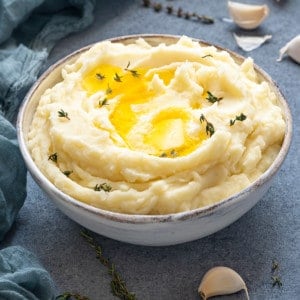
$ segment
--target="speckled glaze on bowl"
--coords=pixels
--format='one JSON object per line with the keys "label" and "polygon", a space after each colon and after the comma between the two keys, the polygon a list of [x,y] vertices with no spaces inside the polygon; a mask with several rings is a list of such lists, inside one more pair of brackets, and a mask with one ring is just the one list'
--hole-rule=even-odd
{"label": "speckled glaze on bowl", "polygon": [[[270,186],[275,175],[286,157],[291,142],[292,132],[292,120],[290,111],[284,97],[270,77],[256,65],[255,68],[260,78],[270,83],[273,91],[277,96],[285,116],[286,128],[284,140],[280,152],[268,170],[247,188],[238,193],[215,204],[186,212],[164,215],[131,215],[111,212],[90,206],[75,199],[64,193],[53,185],[41,172],[35,164],[27,147],[27,136],[32,119],[40,98],[44,91],[61,80],[61,70],[64,65],[75,61],[78,56],[89,49],[91,44],[67,56],[52,66],[40,77],[27,94],[20,109],[17,124],[18,137],[21,153],[32,176],[38,184],[60,210],[69,217],[83,226],[99,234],[121,241],[141,245],[157,246],[177,244],[198,239],[206,236],[224,228],[238,219],[253,207],[267,191]],[[143,37],[149,44],[156,45],[162,42],[168,44],[176,42],[180,36],[164,35],[155,35],[138,35],[126,36],[110,39],[113,42],[131,43],[138,38]],[[226,49],[216,46],[218,49],[229,51],[238,63],[244,61],[243,57]],[[195,40],[204,45],[212,45],[200,40]]]}

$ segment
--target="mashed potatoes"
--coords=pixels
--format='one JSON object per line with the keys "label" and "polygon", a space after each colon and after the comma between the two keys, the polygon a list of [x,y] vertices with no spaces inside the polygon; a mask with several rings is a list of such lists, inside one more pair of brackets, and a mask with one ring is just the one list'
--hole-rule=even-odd
{"label": "mashed potatoes", "polygon": [[186,211],[215,203],[245,188],[268,168],[279,152],[285,131],[285,123],[275,95],[266,82],[261,82],[258,78],[251,59],[247,59],[239,66],[227,52],[211,47],[205,47],[183,36],[176,44],[152,46],[140,38],[134,44],[126,45],[106,41],[97,44],[78,58],[75,63],[65,66],[62,71],[63,80],[42,95],[31,126],[28,143],[33,159],[42,172],[61,190],[79,200],[102,209],[131,214],[162,214]]}

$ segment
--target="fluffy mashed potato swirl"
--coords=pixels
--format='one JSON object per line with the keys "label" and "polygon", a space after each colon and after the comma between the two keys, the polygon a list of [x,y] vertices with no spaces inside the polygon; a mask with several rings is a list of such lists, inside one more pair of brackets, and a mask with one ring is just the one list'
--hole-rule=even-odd
{"label": "fluffy mashed potato swirl", "polygon": [[152,46],[142,39],[127,45],[106,41],[98,43],[85,52],[73,63],[65,66],[62,71],[62,80],[42,95],[35,114],[28,137],[28,143],[33,159],[42,172],[61,190],[79,200],[101,209],[130,214],[163,214],[180,212],[213,204],[245,188],[268,168],[279,152],[285,131],[285,123],[276,97],[267,82],[260,81],[254,69],[252,59],[248,58],[241,64],[236,63],[228,52],[219,50],[212,46],[203,46],[187,37],[182,37],[177,43],[169,45],[163,44]]}

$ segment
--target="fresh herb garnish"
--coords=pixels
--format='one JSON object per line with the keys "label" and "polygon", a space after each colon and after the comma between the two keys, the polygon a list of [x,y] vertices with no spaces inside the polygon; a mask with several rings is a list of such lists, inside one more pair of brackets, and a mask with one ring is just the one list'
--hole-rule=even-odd
{"label": "fresh herb garnish", "polygon": [[176,149],[172,149],[170,152],[170,154],[172,157],[176,157],[178,155],[176,151],[174,150]]}
{"label": "fresh herb garnish", "polygon": [[192,13],[185,11],[180,7],[176,10],[173,6],[169,5],[165,7],[160,3],[156,2],[153,2],[149,0],[142,0],[142,5],[146,8],[151,8],[157,13],[158,13],[165,10],[166,14],[173,15],[179,18],[185,18],[186,20],[190,20],[199,21],[204,24],[213,24],[215,20],[211,17],[204,15],[198,15],[200,14],[194,12]]}
{"label": "fresh herb garnish", "polygon": [[57,161],[58,156],[57,153],[54,153],[48,156],[48,160],[51,160],[56,163]]}
{"label": "fresh herb garnish", "polygon": [[81,295],[77,293],[74,293],[66,292],[56,297],[55,300],[74,300],[72,299],[77,300],[89,300],[89,298]]}
{"label": "fresh herb garnish", "polygon": [[66,119],[70,120],[70,119],[67,112],[66,112],[62,109],[58,111],[58,116],[62,118],[66,118]]}
{"label": "fresh herb garnish", "polygon": [[279,263],[275,260],[273,260],[272,263],[272,270],[273,272],[279,269]]}
{"label": "fresh herb garnish", "polygon": [[273,260],[272,263],[271,272],[272,270],[272,275],[271,277],[272,281],[272,285],[274,288],[277,284],[278,287],[281,287],[283,284],[281,280],[281,279],[278,274],[279,272],[279,263],[275,260]]}
{"label": "fresh herb garnish", "polygon": [[212,103],[218,102],[224,98],[222,97],[217,97],[213,95],[210,91],[207,91],[208,96],[206,97],[206,101],[207,100]]}
{"label": "fresh herb garnish", "polygon": [[215,130],[213,124],[207,121],[207,120],[203,114],[201,114],[200,119],[200,121],[201,123],[206,122],[206,134],[210,136],[211,137],[215,132]]}
{"label": "fresh herb garnish", "polygon": [[112,90],[109,85],[108,86],[105,93],[107,94],[105,95],[108,95],[112,93]]}
{"label": "fresh herb garnish", "polygon": [[91,235],[87,230],[82,230],[81,233],[82,236],[95,251],[96,253],[96,257],[104,267],[108,268],[109,275],[111,276],[111,283],[110,283],[112,294],[123,300],[136,300],[135,294],[132,293],[128,291],[125,281],[121,278],[121,275],[117,272],[114,264],[110,262],[110,260],[103,256],[103,252],[101,246],[97,244],[93,237]]}
{"label": "fresh herb garnish", "polygon": [[67,170],[62,172],[64,173],[63,174],[68,177],[73,173],[73,171]]}
{"label": "fresh herb garnish", "polygon": [[233,126],[234,125],[236,121],[242,121],[246,120],[247,116],[242,113],[241,114],[235,117],[235,119],[231,120],[230,121],[230,126]]}
{"label": "fresh herb garnish", "polygon": [[273,287],[277,285],[279,287],[281,287],[283,284],[279,276],[275,275],[277,276],[271,276],[272,281],[272,285]]}
{"label": "fresh herb garnish", "polygon": [[207,54],[207,55],[202,56],[202,58],[213,57],[211,54]]}
{"label": "fresh herb garnish", "polygon": [[100,73],[96,73],[96,78],[100,80],[101,80],[105,79],[105,75],[104,75]]}
{"label": "fresh herb garnish", "polygon": [[100,191],[102,190],[106,192],[110,192],[112,189],[112,187],[106,183],[102,183],[100,184],[96,184],[94,188],[95,191]]}
{"label": "fresh herb garnish", "polygon": [[105,105],[108,105],[107,100],[107,98],[102,99],[104,100],[99,100],[99,106],[101,107]]}
{"label": "fresh herb garnish", "polygon": [[170,150],[169,153],[167,152],[160,153],[162,154],[158,157],[163,157],[161,158],[167,157],[171,157],[173,158],[178,156],[178,152],[174,149]]}
{"label": "fresh herb garnish", "polygon": [[119,73],[115,73],[115,75],[113,79],[117,82],[122,82],[121,78],[123,77],[117,74]]}
{"label": "fresh herb garnish", "polygon": [[130,72],[131,73],[133,77],[138,77],[141,75],[136,71],[138,70],[129,69],[130,63],[130,61],[129,61],[125,69],[123,70]]}

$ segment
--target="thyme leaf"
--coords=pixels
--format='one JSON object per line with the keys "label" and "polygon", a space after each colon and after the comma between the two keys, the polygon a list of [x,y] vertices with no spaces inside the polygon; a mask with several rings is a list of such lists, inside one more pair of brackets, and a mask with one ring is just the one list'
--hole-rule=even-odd
{"label": "thyme leaf", "polygon": [[215,130],[213,124],[207,121],[207,120],[203,114],[201,114],[200,119],[200,121],[201,123],[206,122],[206,134],[210,136],[211,137],[215,132]]}
{"label": "thyme leaf", "polygon": [[63,174],[68,177],[73,173],[73,171],[67,170],[62,172],[64,173]]}
{"label": "thyme leaf", "polygon": [[123,77],[117,74],[119,73],[115,73],[115,75],[113,79],[117,82],[122,82],[121,78]]}
{"label": "thyme leaf", "polygon": [[96,78],[100,80],[101,80],[105,79],[105,75],[104,75],[101,73],[96,73]]}
{"label": "thyme leaf", "polygon": [[138,70],[129,69],[130,63],[130,61],[129,61],[125,69],[123,70],[130,72],[131,73],[133,77],[138,77],[141,75],[136,71]]}
{"label": "thyme leaf", "polygon": [[117,297],[123,300],[136,300],[135,294],[128,291],[125,281],[123,280],[121,276],[116,270],[116,268],[114,264],[110,262],[110,260],[106,258],[103,254],[103,252],[101,246],[97,244],[93,237],[92,236],[89,231],[85,230],[81,230],[81,235],[87,242],[95,251],[96,253],[96,257],[104,267],[108,268],[108,272],[111,277],[111,284],[110,282],[111,290],[112,294]]}
{"label": "thyme leaf", "polygon": [[100,191],[102,190],[106,192],[110,192],[112,189],[112,187],[106,183],[102,183],[100,184],[96,184],[94,188],[95,191]]}
{"label": "thyme leaf", "polygon": [[109,85],[108,86],[105,93],[106,93],[106,95],[112,94],[112,90]]}
{"label": "thyme leaf", "polygon": [[235,117],[235,118],[236,119],[230,120],[230,126],[233,126],[234,125],[236,121],[242,121],[246,120],[247,116],[242,113],[241,114]]}
{"label": "thyme leaf", "polygon": [[173,158],[178,156],[178,152],[174,149],[170,150],[169,153],[167,152],[160,153],[162,154],[158,157],[160,157],[164,158],[165,157],[169,157]]}
{"label": "thyme leaf", "polygon": [[279,263],[275,260],[273,260],[272,263],[272,270],[273,272],[279,269]]}
{"label": "thyme leaf", "polygon": [[58,156],[56,152],[52,154],[51,153],[48,157],[48,160],[51,160],[56,163],[57,161]]}
{"label": "thyme leaf", "polygon": [[99,107],[101,107],[105,105],[108,105],[107,100],[107,98],[102,99],[104,100],[99,100],[99,104],[98,102]]}
{"label": "thyme leaf", "polygon": [[281,287],[283,284],[279,276],[275,275],[276,276],[271,276],[272,281],[273,281],[272,285],[273,287],[277,285],[279,287]]}
{"label": "thyme leaf", "polygon": [[58,112],[58,116],[62,118],[66,118],[66,119],[70,120],[70,119],[67,112],[66,112],[62,109],[61,108]]}
{"label": "thyme leaf", "polygon": [[210,91],[207,91],[208,96],[206,97],[206,101],[207,100],[212,103],[218,102],[224,98],[222,97],[217,97],[213,95]]}

